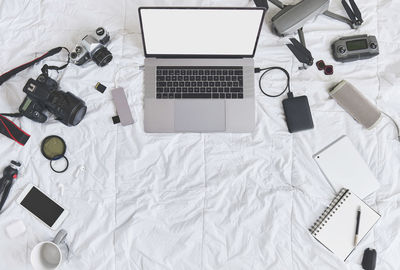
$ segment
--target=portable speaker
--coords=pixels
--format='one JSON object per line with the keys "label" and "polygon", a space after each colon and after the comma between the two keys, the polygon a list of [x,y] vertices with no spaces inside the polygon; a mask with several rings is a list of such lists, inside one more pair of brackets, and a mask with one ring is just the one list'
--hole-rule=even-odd
{"label": "portable speaker", "polygon": [[382,117],[382,114],[380,110],[366,98],[362,95],[360,91],[356,89],[353,85],[348,82],[343,80],[332,89],[329,94],[334,100],[358,122],[368,129],[372,129],[379,121]]}

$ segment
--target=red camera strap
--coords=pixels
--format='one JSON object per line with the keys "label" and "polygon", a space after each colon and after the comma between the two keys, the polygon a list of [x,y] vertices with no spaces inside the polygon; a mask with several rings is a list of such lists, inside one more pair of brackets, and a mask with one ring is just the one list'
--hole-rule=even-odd
{"label": "red camera strap", "polygon": [[0,133],[1,133],[23,146],[24,146],[31,136],[25,132],[21,129],[15,124],[12,121],[0,114]]}

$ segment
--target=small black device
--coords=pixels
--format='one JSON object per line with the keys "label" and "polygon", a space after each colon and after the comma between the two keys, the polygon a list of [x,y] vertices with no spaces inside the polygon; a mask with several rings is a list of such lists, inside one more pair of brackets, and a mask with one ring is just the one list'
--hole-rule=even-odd
{"label": "small black device", "polygon": [[254,2],[257,8],[258,7],[262,7],[266,9],[270,8],[269,7],[268,2],[268,0],[254,0]]}
{"label": "small black device", "polygon": [[[313,121],[307,96],[294,97],[290,89],[290,76],[287,70],[281,67],[275,66],[276,67],[260,68],[255,68],[255,73],[260,73],[258,72],[264,71],[260,77],[259,82],[259,86],[262,93],[267,96],[272,98],[279,97],[288,91],[288,98],[282,102],[289,132],[292,133],[299,131],[311,129],[314,127]],[[285,74],[286,78],[286,86],[283,91],[277,94],[270,94],[265,91],[264,90],[261,82],[265,75],[272,70],[280,70]]]}
{"label": "small black device", "polygon": [[20,163],[15,161],[11,161],[11,164],[5,168],[3,172],[3,176],[0,180],[0,212],[6,201],[12,186],[14,182],[14,179],[16,179],[18,175],[18,169],[21,165]]}
{"label": "small black device", "polygon": [[282,104],[283,104],[284,111],[289,132],[292,133],[305,130],[312,129],[314,128],[314,126],[309,104],[308,101],[308,97],[304,96],[293,97],[293,94],[290,92],[287,99],[283,100]]}
{"label": "small black device", "polygon": [[46,73],[42,73],[36,80],[30,78],[22,90],[27,94],[27,95],[19,108],[20,113],[30,119],[36,122],[43,123],[47,120],[47,116],[42,112],[46,109],[51,113],[55,115],[57,120],[68,126],[74,126],[80,123],[86,113],[87,108],[84,101],[69,92],[65,92],[58,90],[58,83],[47,75]]}
{"label": "small black device", "polygon": [[104,91],[105,91],[107,87],[99,82],[97,82],[96,86],[95,84],[95,89],[99,91],[100,93],[104,93]]}
{"label": "small black device", "polygon": [[113,58],[112,53],[108,50],[106,46],[110,40],[110,35],[102,26],[96,29],[95,34],[90,34],[85,36],[76,46],[74,50],[70,55],[72,62],[77,65],[80,66],[89,61],[92,60],[99,66],[102,67],[108,64]]}
{"label": "small black device", "polygon": [[359,60],[372,58],[373,57],[379,55],[379,48],[377,40],[375,36],[365,35],[359,35],[355,36],[344,37],[339,39],[332,44],[332,52],[335,60],[341,62],[349,62]]}
{"label": "small black device", "polygon": [[362,268],[365,270],[374,270],[376,266],[377,253],[375,249],[373,249],[367,248],[364,252],[363,258],[362,261]]}

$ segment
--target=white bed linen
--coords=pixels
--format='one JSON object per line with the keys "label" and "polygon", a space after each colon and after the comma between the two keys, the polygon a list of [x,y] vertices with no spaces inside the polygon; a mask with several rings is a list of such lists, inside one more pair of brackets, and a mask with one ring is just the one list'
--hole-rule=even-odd
{"label": "white bed linen", "polygon": [[[24,118],[15,122],[32,135],[26,146],[22,147],[0,135],[0,171],[13,159],[22,161],[23,168],[0,217],[0,270],[31,270],[29,260],[31,248],[40,241],[51,239],[56,234],[31,216],[14,201],[27,183],[34,183],[69,209],[70,215],[63,225],[68,232],[71,254],[61,269],[134,270],[199,270],[286,269],[359,270],[363,251],[367,247],[378,249],[378,269],[399,269],[400,233],[400,148],[393,125],[386,118],[370,132],[361,127],[328,96],[327,89],[344,78],[348,80],[379,106],[399,121],[400,43],[400,1],[391,0],[357,1],[366,21],[358,30],[352,30],[345,24],[320,16],[305,26],[306,41],[315,59],[334,65],[334,76],[326,76],[313,67],[305,71],[298,71],[299,64],[284,44],[287,38],[280,38],[271,33],[269,20],[278,10],[272,3],[262,30],[255,59],[257,67],[282,66],[290,71],[295,95],[308,95],[315,124],[314,130],[293,134],[288,134],[281,104],[283,97],[272,99],[264,96],[256,88],[256,128],[253,134],[149,134],[143,133],[143,73],[138,68],[144,61],[137,7],[147,5],[234,6],[254,6],[248,0],[162,1],[94,0],[76,1],[2,0],[0,4],[0,74],[57,46],[73,47],[79,39],[99,26],[105,26],[111,33],[110,49],[115,58],[107,67],[99,68],[93,63],[80,67],[71,65],[59,75],[61,89],[74,93],[86,101],[89,113],[77,127],[67,127],[53,119],[41,125]],[[365,200],[383,216],[345,264],[310,237],[308,229],[335,194],[312,159],[314,153],[343,134],[347,134],[380,182],[380,189]],[[378,36],[381,53],[377,58],[345,64],[335,63],[330,53],[330,43],[341,36],[366,33]],[[36,78],[43,62],[10,79],[0,87],[0,112],[16,112],[24,97],[22,89],[28,78]],[[52,133],[65,138],[70,167],[64,174],[54,174],[39,149],[41,140]],[[125,89],[136,123],[127,127],[112,124],[111,117],[116,114],[109,90],[117,86]],[[28,232],[15,239],[9,239],[5,232],[6,226],[19,218],[24,221]],[[278,91],[283,85],[281,73],[273,72],[264,86]],[[330,10],[345,15],[339,0],[332,0]],[[108,87],[104,94],[97,92],[93,87],[99,81]],[[62,65],[63,56],[53,57],[45,62]],[[82,165],[87,169],[76,177],[75,173]]]}

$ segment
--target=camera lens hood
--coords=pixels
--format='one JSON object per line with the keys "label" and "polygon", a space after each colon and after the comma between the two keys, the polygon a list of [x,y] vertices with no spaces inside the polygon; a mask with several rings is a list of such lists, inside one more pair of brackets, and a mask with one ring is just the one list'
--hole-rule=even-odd
{"label": "camera lens hood", "polygon": [[82,120],[86,113],[87,109],[85,103],[80,103],[76,105],[76,106],[73,110],[70,116],[69,123],[69,125],[75,126],[79,124]]}

